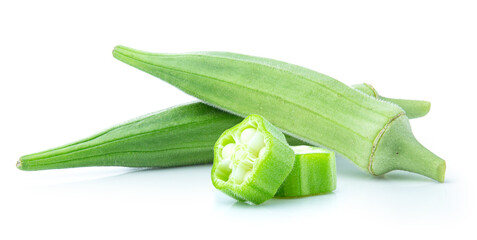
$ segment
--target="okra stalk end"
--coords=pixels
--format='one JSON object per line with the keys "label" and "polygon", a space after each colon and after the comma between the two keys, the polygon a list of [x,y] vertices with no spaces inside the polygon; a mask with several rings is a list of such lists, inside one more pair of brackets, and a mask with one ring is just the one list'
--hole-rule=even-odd
{"label": "okra stalk end", "polygon": [[386,101],[396,104],[402,108],[405,111],[408,118],[411,119],[422,117],[428,114],[430,110],[431,104],[430,102],[422,100],[416,100],[400,99],[390,98],[384,97],[379,95],[375,88],[371,85],[366,83],[358,84],[352,86],[353,88],[358,90],[370,96]]}
{"label": "okra stalk end", "polygon": [[398,117],[382,130],[384,131],[379,135],[375,142],[374,151],[371,155],[369,165],[369,172],[375,175],[380,175],[393,170],[403,170],[420,174],[428,177],[440,182],[444,182],[446,167],[446,162],[442,159],[427,149],[417,141],[411,131],[408,119],[404,115]]}
{"label": "okra stalk end", "polygon": [[406,114],[409,119],[419,118],[424,116],[428,114],[430,110],[431,106],[431,103],[427,101],[421,100],[396,99],[392,98],[380,97],[382,99],[386,101],[392,102],[398,105],[405,110]]}

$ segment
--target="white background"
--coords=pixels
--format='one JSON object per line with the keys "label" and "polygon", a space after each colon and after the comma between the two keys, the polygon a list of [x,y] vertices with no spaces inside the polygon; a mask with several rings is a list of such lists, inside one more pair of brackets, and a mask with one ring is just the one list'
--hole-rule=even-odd
{"label": "white background", "polygon": [[[0,6],[0,195],[0,239],[167,239],[180,237],[234,239],[249,239],[257,237],[297,239],[329,239],[341,237],[356,239],[440,239],[475,239],[476,207],[476,122],[477,8],[469,1],[333,1],[328,3],[239,1],[232,4],[225,1],[44,1],[1,1]],[[432,101],[432,110],[426,117],[410,121],[419,142],[447,161],[446,182],[442,184],[414,174],[397,171],[378,178],[367,175],[345,159],[338,158],[338,187],[333,194],[290,200],[271,200],[260,206],[239,203],[214,189],[210,180],[210,165],[166,169],[144,170],[117,168],[91,168],[26,172],[18,171],[14,165],[20,156],[75,141],[129,119],[195,99],[165,83],[114,59],[110,51],[118,44],[153,52],[226,51],[273,58],[304,66],[329,75],[350,85],[365,82],[372,84],[384,96]]]}

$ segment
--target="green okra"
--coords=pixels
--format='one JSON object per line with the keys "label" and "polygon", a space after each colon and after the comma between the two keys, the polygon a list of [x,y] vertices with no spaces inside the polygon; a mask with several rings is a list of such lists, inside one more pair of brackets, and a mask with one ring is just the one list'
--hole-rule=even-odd
{"label": "green okra", "polygon": [[[16,165],[19,169],[28,171],[39,170],[82,167],[101,166],[148,167],[171,167],[209,163],[213,163],[213,147],[219,136],[227,129],[239,123],[243,119],[202,103],[198,102],[185,105],[173,107],[162,111],[146,115],[116,126],[85,139],[66,145],[41,152],[22,156]],[[299,145],[305,143],[297,139],[287,136],[287,140],[290,144]]]}
{"label": "green okra", "polygon": [[336,189],[337,176],[336,171],[336,161],[334,152],[321,148],[309,146],[293,146],[292,148],[295,154],[295,162],[292,170],[275,195],[275,197],[300,197],[325,193],[331,192]]}
{"label": "green okra", "polygon": [[422,117],[426,115],[430,110],[430,106],[431,106],[430,102],[421,100],[396,99],[384,97],[379,95],[373,86],[369,85],[370,84],[363,83],[351,86],[355,89],[359,90],[368,95],[375,97],[375,98],[383,100],[394,103],[398,105],[405,111],[406,115],[409,119]]}
{"label": "green okra", "polygon": [[335,150],[354,162],[357,166],[373,175],[381,175],[393,170],[403,170],[417,173],[444,182],[446,165],[444,161],[421,145],[413,136],[405,110],[397,105],[386,101],[381,101],[353,89],[330,77],[302,67],[274,60],[231,53],[217,52],[202,52],[186,54],[154,54],[119,46],[113,50],[114,57],[128,64],[160,78],[189,94],[195,96],[212,105],[240,116],[246,116],[250,114],[260,114],[284,132],[315,145],[320,145]]}
{"label": "green okra", "polygon": [[[80,141],[45,151],[24,156],[17,162],[17,167],[22,170],[38,170],[81,167],[100,166],[149,167],[172,167],[213,162],[213,145],[222,132],[240,122],[242,118],[225,112],[201,103],[193,103],[187,105],[179,106],[143,116],[119,125]],[[304,145],[304,141],[285,135],[290,145]]]}
{"label": "green okra", "polygon": [[211,178],[214,186],[218,189],[230,196],[240,201],[248,201],[256,204],[260,204],[273,197],[281,185],[292,170],[295,159],[294,153],[288,144],[282,132],[281,132],[265,119],[258,115],[250,115],[239,124],[225,131],[216,142],[214,149],[214,161],[211,173]]}

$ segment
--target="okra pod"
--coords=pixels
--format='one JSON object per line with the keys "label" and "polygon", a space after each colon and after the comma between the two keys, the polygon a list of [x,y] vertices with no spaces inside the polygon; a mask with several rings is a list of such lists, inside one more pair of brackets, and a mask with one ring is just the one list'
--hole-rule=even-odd
{"label": "okra pod", "polygon": [[242,119],[201,103],[194,103],[168,109],[141,117],[119,125],[83,140],[57,148],[21,157],[16,166],[22,170],[37,170],[80,167],[97,166],[151,167],[168,167],[211,163],[213,158],[213,145],[224,130],[239,123]]}
{"label": "okra pod", "polygon": [[397,105],[386,101],[381,101],[355,90],[328,76],[302,67],[275,60],[231,53],[217,52],[202,52],[186,54],[154,54],[119,46],[113,50],[114,57],[128,64],[151,74],[204,101],[213,106],[241,116],[252,114],[259,114],[286,133],[315,145],[324,146],[340,153],[352,161],[360,168],[374,175],[381,175],[393,170],[403,170],[417,173],[431,178],[440,182],[444,182],[446,162],[428,150],[417,141],[413,135],[405,111]]}

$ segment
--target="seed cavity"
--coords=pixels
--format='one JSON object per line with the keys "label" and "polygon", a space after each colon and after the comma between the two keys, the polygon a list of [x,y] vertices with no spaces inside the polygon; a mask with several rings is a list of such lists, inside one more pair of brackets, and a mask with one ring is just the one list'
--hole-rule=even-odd
{"label": "seed cavity", "polygon": [[221,157],[216,172],[218,177],[224,181],[228,181],[232,183],[240,185],[247,180],[254,168],[254,164],[258,158],[262,158],[267,154],[266,145],[263,134],[254,127],[248,127],[236,135],[235,134],[237,142],[226,142],[221,151],[220,156]]}

